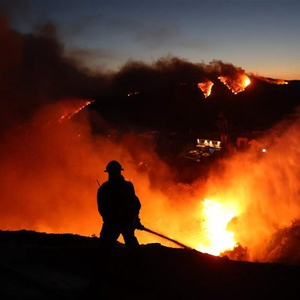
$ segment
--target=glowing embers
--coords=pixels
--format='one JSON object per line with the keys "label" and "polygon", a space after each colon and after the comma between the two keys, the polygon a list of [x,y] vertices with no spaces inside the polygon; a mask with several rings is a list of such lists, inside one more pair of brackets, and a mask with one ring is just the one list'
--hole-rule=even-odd
{"label": "glowing embers", "polygon": [[197,250],[214,255],[218,255],[226,250],[232,250],[237,244],[234,238],[234,233],[227,230],[227,226],[230,221],[237,215],[237,208],[233,206],[226,205],[216,201],[206,199],[203,201],[202,216],[204,221],[203,226],[204,226],[203,231],[204,236],[203,237],[202,243],[198,245]]}
{"label": "glowing embers", "polygon": [[226,76],[221,76],[217,78],[230,89],[234,94],[236,94],[245,90],[247,86],[251,83],[250,78],[245,74],[240,74],[240,75],[232,77]]}
{"label": "glowing embers", "polygon": [[201,82],[197,85],[199,89],[203,92],[205,98],[206,98],[211,95],[211,91],[214,84],[212,81],[204,81],[206,82]]}

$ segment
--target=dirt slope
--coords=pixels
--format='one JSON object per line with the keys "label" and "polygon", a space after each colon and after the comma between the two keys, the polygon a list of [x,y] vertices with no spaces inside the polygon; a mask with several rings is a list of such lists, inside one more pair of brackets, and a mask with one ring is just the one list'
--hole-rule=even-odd
{"label": "dirt slope", "polygon": [[140,257],[132,259],[122,244],[116,247],[110,257],[105,258],[104,263],[101,259],[100,252],[97,246],[97,239],[67,234],[49,234],[26,231],[0,231],[0,268],[1,284],[0,295],[1,299],[114,299],[126,297],[130,299],[251,299],[257,297],[268,299],[282,297],[286,299],[295,299],[300,297],[300,267],[279,264],[255,263],[236,261],[212,256],[192,250],[169,248],[156,244],[141,245]]}

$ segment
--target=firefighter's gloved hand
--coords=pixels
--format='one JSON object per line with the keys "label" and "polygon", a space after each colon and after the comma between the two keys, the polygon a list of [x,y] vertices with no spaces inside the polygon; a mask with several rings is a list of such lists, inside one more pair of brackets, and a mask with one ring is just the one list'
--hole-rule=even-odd
{"label": "firefighter's gloved hand", "polygon": [[141,223],[140,218],[137,217],[135,223],[135,228],[141,230],[145,229],[144,228],[144,227]]}

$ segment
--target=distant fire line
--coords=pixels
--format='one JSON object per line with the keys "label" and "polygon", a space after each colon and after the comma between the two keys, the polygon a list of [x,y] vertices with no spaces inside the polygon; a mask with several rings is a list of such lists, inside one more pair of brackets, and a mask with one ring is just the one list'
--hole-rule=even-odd
{"label": "distant fire line", "polygon": [[[228,89],[232,91],[232,93],[236,94],[245,90],[246,88],[251,82],[250,78],[245,74],[244,73],[237,76],[232,77],[228,76],[219,76],[218,78]],[[206,81],[200,82],[197,85],[204,95],[205,98],[209,97],[211,94],[214,83],[213,82],[209,80],[204,80]]]}
{"label": "distant fire line", "polygon": [[236,78],[232,79],[232,78],[225,76],[221,76],[217,78],[225,85],[235,94],[236,94],[245,90],[246,88],[251,82],[250,78],[245,74],[242,74]]}
{"label": "distant fire line", "polygon": [[70,119],[76,114],[87,106],[94,102],[94,100],[84,100],[82,105],[78,108],[74,109],[71,110],[73,111],[69,111],[65,113],[60,117],[58,121],[60,122],[60,123],[66,119]]}
{"label": "distant fire line", "polygon": [[198,86],[198,87],[203,93],[205,98],[209,97],[211,95],[211,91],[214,84],[212,81],[207,81],[203,82],[199,82],[197,86]]}

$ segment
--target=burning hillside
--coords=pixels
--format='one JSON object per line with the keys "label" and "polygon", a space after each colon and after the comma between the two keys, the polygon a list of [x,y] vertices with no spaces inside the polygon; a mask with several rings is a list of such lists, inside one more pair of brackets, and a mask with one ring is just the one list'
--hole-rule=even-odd
{"label": "burning hillside", "polygon": [[[242,69],[216,60],[208,64],[194,64],[178,58],[163,58],[150,65],[139,62],[129,62],[114,74],[102,74],[92,75],[67,58],[62,46],[57,40],[53,26],[47,25],[33,34],[23,35],[10,29],[6,21],[1,18],[0,41],[7,46],[0,49],[1,58],[0,65],[1,140],[0,161],[2,167],[0,215],[0,228],[7,230],[29,229],[50,232],[69,232],[85,235],[98,234],[101,223],[96,206],[97,179],[101,182],[106,180],[104,168],[108,161],[114,159],[121,161],[125,169],[124,176],[133,182],[142,204],[141,219],[145,226],[174,238],[195,249],[221,256],[224,251],[230,257],[255,261],[274,261],[287,259],[298,245],[291,237],[296,232],[300,211],[298,192],[300,184],[298,168],[300,120],[297,112],[289,120],[279,122],[298,105],[299,85],[296,81],[287,85],[273,85],[249,75]],[[204,171],[201,163],[193,166],[193,179],[190,183],[179,179],[177,175],[186,172],[186,164],[176,164],[181,148],[160,137],[162,133],[170,132],[172,137],[179,132],[181,146],[191,142],[191,132],[210,134],[217,134],[215,127],[215,118],[219,110],[225,111],[231,123],[232,136],[259,128],[266,131],[262,135],[268,147],[268,154],[261,158],[253,149],[224,155]],[[147,243],[155,241],[154,237],[144,232],[139,232],[140,243]],[[282,237],[280,246],[273,244],[275,238]],[[299,263],[299,257],[293,252],[293,263]],[[285,240],[293,241],[293,247],[286,247]],[[209,100],[203,100],[211,92]],[[278,98],[284,95],[287,99]]]}
{"label": "burning hillside", "polygon": [[249,78],[246,74],[242,74],[234,78],[233,78],[222,76],[219,77],[219,80],[223,83],[235,94],[236,94],[245,90],[246,88],[251,82]]}

